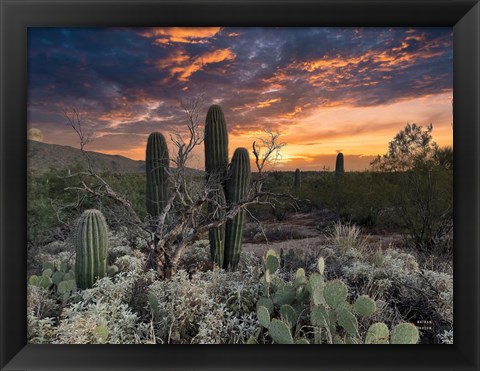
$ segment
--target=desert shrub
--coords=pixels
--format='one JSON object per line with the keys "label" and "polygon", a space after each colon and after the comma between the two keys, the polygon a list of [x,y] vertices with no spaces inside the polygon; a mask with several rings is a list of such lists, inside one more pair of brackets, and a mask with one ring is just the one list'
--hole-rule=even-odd
{"label": "desert shrub", "polygon": [[110,247],[108,250],[108,261],[111,265],[112,264],[116,261],[115,260],[126,255],[131,255],[133,252],[131,247],[127,245],[112,245],[111,239],[110,241]]}
{"label": "desert shrub", "polygon": [[[360,294],[367,294],[386,303],[403,317],[407,317],[411,320],[432,320],[432,334],[436,334],[443,328],[450,325],[453,321],[453,278],[451,274],[420,269],[414,256],[394,249],[387,249],[384,253],[383,263],[379,266],[371,261],[356,261],[352,264],[343,267],[343,276],[355,289]],[[424,337],[432,337],[426,342],[439,341],[425,332]]]}
{"label": "desert shrub", "polygon": [[118,301],[106,302],[99,301],[92,303],[81,302],[75,303],[64,309],[60,317],[59,325],[55,329],[54,339],[53,343],[66,344],[102,344],[106,343],[115,344],[136,344],[141,342],[148,337],[148,325],[139,321],[138,315],[132,312],[125,303]]}
{"label": "desert shrub", "polygon": [[126,255],[120,256],[114,261],[114,265],[118,267],[120,272],[125,272],[138,274],[143,271],[144,264],[145,262],[145,258],[142,253],[136,251],[131,255]]}
{"label": "desert shrub", "polygon": [[[96,187],[98,181],[85,175],[69,176],[68,170],[62,169],[53,169],[43,172],[29,170],[27,178],[27,239],[30,245],[43,245],[54,240],[63,240],[72,233],[75,227],[75,222],[83,210],[91,208],[96,208],[102,211],[106,218],[112,231],[115,231],[123,226],[127,216],[122,208],[117,206],[113,201],[106,198],[102,200],[90,197],[79,197],[78,192],[73,190],[65,190],[70,187],[77,187],[80,181],[85,181],[90,187]],[[120,190],[121,194],[129,200],[140,218],[146,218],[145,201],[145,178],[143,174],[122,174],[102,173],[100,174],[115,190]],[[76,167],[70,169],[71,174],[75,174],[82,168]],[[139,232],[134,230],[130,237],[134,239]]]}
{"label": "desert shrub", "polygon": [[[69,304],[64,307],[59,317],[58,325],[54,328],[54,338],[53,343],[78,344],[82,343],[91,344],[100,343],[123,344],[128,343],[133,344],[150,342],[149,325],[137,310],[134,304],[142,300],[138,290],[141,282],[145,281],[147,287],[155,278],[154,271],[144,272],[138,268],[133,270],[119,273],[113,277],[106,277],[97,281],[93,288],[75,292],[72,296]],[[130,256],[119,257],[127,266],[136,268],[138,258]],[[143,305],[146,305],[146,293],[145,291]]]}
{"label": "desert shrub", "polygon": [[453,339],[454,341],[453,334],[453,330],[444,330],[442,333],[438,334],[438,337],[441,343],[444,344],[453,344]]}
{"label": "desert shrub", "polygon": [[182,257],[182,265],[188,272],[192,272],[198,270],[204,271],[212,267],[210,249],[208,240],[201,240],[196,242],[186,250]]}
{"label": "desert shrub", "polygon": [[451,147],[440,147],[433,141],[431,133],[434,128],[431,124],[425,129],[415,124],[408,124],[389,143],[388,152],[382,156],[378,156],[372,163],[372,168],[377,171],[393,173],[401,192],[392,192],[389,196],[408,233],[409,242],[417,248],[428,251],[434,250],[444,237],[450,234],[453,227],[453,151]]}
{"label": "desert shrub", "polygon": [[254,317],[250,315],[255,309],[255,304],[261,289],[258,279],[258,266],[242,267],[240,272],[226,272],[222,270],[195,273],[190,277],[186,271],[179,271],[170,281],[154,281],[150,287],[149,305],[155,319],[155,331],[157,342],[168,343],[243,343],[255,330],[255,324]]}
{"label": "desert shrub", "polygon": [[27,313],[27,339],[28,343],[37,344],[51,344],[54,338],[55,323],[55,319],[51,317],[41,318],[37,316],[29,310]]}
{"label": "desert shrub", "polygon": [[31,314],[40,319],[53,316],[57,313],[58,309],[58,305],[55,299],[51,297],[49,290],[42,287],[31,285],[27,285],[27,307]]}
{"label": "desert shrub", "polygon": [[56,320],[62,308],[50,290],[45,288],[32,285],[27,285],[27,342],[35,344],[45,344],[53,342]]}

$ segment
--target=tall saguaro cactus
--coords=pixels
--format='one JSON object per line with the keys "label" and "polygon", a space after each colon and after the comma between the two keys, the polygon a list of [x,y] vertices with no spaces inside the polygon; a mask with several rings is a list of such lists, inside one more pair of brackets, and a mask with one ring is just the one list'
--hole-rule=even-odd
{"label": "tall saguaro cactus", "polygon": [[301,183],[301,173],[299,169],[298,168],[295,170],[294,181],[294,187],[296,190],[300,189]]}
{"label": "tall saguaro cactus", "polygon": [[[228,135],[225,118],[221,107],[217,105],[212,105],[207,112],[204,137],[205,159],[205,169],[207,173],[207,180],[210,184],[207,186],[212,186],[213,190],[210,195],[213,202],[208,202],[208,211],[213,221],[223,216],[226,203],[224,189],[225,191],[225,181],[228,162]],[[222,225],[209,231],[209,238],[212,262],[222,267],[224,263],[225,224]]]}
{"label": "tall saguaro cactus", "polygon": [[99,210],[91,209],[85,211],[81,216],[78,223],[75,243],[76,245],[76,253],[75,274],[77,287],[84,289],[91,288],[97,280],[107,275],[108,228],[104,216]]}
{"label": "tall saguaro cactus", "polygon": [[[227,202],[231,206],[243,199],[246,195],[250,181],[251,176],[250,161],[248,150],[245,148],[237,148],[234,152],[227,176],[226,191]],[[225,250],[224,264],[223,265],[225,269],[229,268],[235,270],[239,262],[246,212],[242,209],[234,218],[226,223]]]}
{"label": "tall saguaro cactus", "polygon": [[206,117],[204,141],[205,155],[205,169],[208,175],[211,176],[216,175],[223,183],[228,164],[228,135],[225,118],[221,107],[217,105],[212,105],[209,109]]}
{"label": "tall saguaro cactus", "polygon": [[336,160],[335,174],[338,175],[343,174],[344,172],[344,158],[343,153],[338,153]]}
{"label": "tall saguaro cactus", "polygon": [[155,218],[159,216],[163,210],[169,197],[168,173],[169,163],[169,156],[167,144],[163,135],[157,131],[150,134],[147,142],[146,153],[146,176],[147,180],[146,191],[146,206],[148,214],[153,218]]}

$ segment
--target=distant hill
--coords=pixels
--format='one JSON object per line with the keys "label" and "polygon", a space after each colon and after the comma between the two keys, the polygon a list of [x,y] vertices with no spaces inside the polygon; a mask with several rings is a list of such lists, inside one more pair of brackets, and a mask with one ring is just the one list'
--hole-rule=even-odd
{"label": "distant hill", "polygon": [[[28,140],[27,149],[27,157],[28,169],[38,171],[46,171],[52,168],[59,169],[70,169],[76,167],[80,164],[86,166],[86,161],[80,150],[72,147],[54,144],[49,144],[31,140]],[[120,155],[111,155],[88,151],[93,166],[95,170],[100,172],[105,171],[109,171],[115,173],[145,173],[145,161],[136,161]]]}

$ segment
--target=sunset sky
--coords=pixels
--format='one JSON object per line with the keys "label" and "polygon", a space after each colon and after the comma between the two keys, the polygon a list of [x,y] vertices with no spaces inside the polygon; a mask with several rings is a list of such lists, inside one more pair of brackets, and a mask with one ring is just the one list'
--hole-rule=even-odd
{"label": "sunset sky", "polygon": [[[250,150],[252,141],[267,127],[280,132],[284,147],[277,170],[321,170],[324,166],[334,168],[336,153],[344,152],[346,171],[367,169],[373,155],[386,153],[388,142],[409,122],[425,126],[432,123],[434,140],[441,145],[452,145],[453,53],[452,28],[207,28],[81,28],[77,29],[29,28],[28,69],[29,79],[28,127],[38,129],[44,142],[78,147],[78,137],[65,121],[64,112],[76,107],[82,114],[86,128],[94,133],[94,140],[86,149],[144,160],[148,133],[159,131],[165,134],[185,128],[185,116],[180,104],[203,93],[202,125],[209,105],[218,103],[224,110],[230,135],[230,153],[237,147],[246,147]],[[203,168],[203,144],[190,163],[192,167]]]}

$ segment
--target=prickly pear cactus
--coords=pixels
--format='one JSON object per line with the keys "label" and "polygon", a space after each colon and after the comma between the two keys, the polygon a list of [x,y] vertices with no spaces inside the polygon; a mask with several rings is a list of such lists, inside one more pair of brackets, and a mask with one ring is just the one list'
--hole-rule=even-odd
{"label": "prickly pear cactus", "polygon": [[268,328],[268,327],[270,324],[270,313],[266,307],[262,306],[258,306],[257,309],[257,317],[260,324],[261,325],[264,327]]}
{"label": "prickly pear cactus", "polygon": [[281,344],[294,344],[293,339],[290,330],[289,326],[281,320],[273,319],[268,327],[268,330],[272,338],[276,343]]}
{"label": "prickly pear cactus", "polygon": [[337,311],[336,310],[337,316],[337,321],[340,326],[344,328],[348,336],[354,337],[357,335],[358,329],[358,323],[356,318],[349,310],[342,308]]}
{"label": "prickly pear cactus", "polygon": [[365,340],[365,344],[389,344],[389,339],[390,333],[388,327],[383,323],[374,323],[368,328]]}
{"label": "prickly pear cactus", "polygon": [[337,279],[338,280],[329,281],[325,286],[324,291],[324,295],[326,302],[330,307],[334,309],[347,300],[348,290],[345,284],[341,281]]}
{"label": "prickly pear cactus", "polygon": [[161,133],[155,132],[148,137],[146,152],[146,206],[148,214],[153,218],[155,218],[159,216],[163,210],[169,197],[168,171],[169,167],[169,156],[167,144],[164,137]]}
{"label": "prickly pear cactus", "polygon": [[325,263],[322,257],[317,262],[318,272],[314,272],[307,275],[304,269],[300,268],[291,276],[289,281],[284,280],[285,273],[279,267],[275,250],[269,250],[264,258],[266,285],[265,296],[260,298],[257,303],[257,316],[262,326],[261,331],[268,329],[261,341],[271,339],[274,343],[317,344],[386,344],[390,343],[411,344],[418,341],[418,330],[413,324],[403,323],[396,326],[391,334],[387,327],[384,323],[375,323],[369,327],[364,340],[362,331],[363,325],[360,329],[357,317],[365,317],[364,321],[368,321],[368,317],[373,315],[376,310],[376,302],[366,295],[361,295],[351,304],[348,300],[348,289],[344,282],[338,279],[326,281],[324,275]]}
{"label": "prickly pear cactus", "polygon": [[410,323],[401,323],[394,327],[391,333],[391,338],[390,340],[391,344],[416,344],[419,339],[419,332],[417,327]]}
{"label": "prickly pear cactus", "polygon": [[269,249],[271,250],[268,250],[265,258],[265,263],[266,267],[270,274],[274,274],[276,272],[280,265],[280,263],[275,251],[273,249]]}
{"label": "prickly pear cactus", "polygon": [[371,316],[376,310],[376,302],[366,295],[362,295],[357,298],[354,304],[354,308],[356,313],[361,316],[366,317]]}
{"label": "prickly pear cactus", "polygon": [[77,286],[82,289],[91,288],[98,279],[106,276],[107,272],[108,228],[104,216],[99,210],[92,209],[84,211],[78,222],[76,237],[75,241],[76,249],[76,255],[75,274]]}
{"label": "prickly pear cactus", "polygon": [[298,315],[294,308],[290,305],[289,304],[285,304],[281,306],[280,310],[280,314],[283,321],[288,323],[291,327],[295,325],[296,324],[298,319]]}

